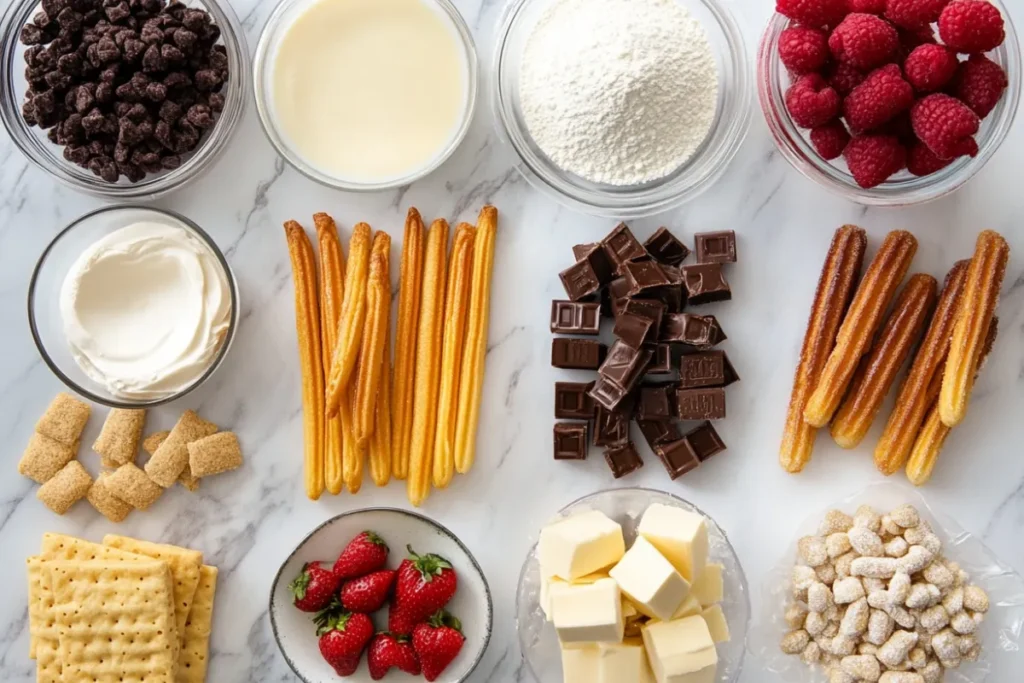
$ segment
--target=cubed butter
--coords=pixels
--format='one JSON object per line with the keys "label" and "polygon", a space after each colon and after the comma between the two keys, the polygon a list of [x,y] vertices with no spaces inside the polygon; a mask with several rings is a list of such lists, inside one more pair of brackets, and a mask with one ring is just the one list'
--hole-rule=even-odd
{"label": "cubed butter", "polygon": [[720,605],[716,604],[707,608],[703,611],[701,616],[706,622],[713,641],[716,643],[728,642],[730,639],[730,634],[728,624],[723,611]]}
{"label": "cubed butter", "polygon": [[697,598],[691,593],[677,609],[670,618],[673,620],[680,619],[701,614],[702,608]]}
{"label": "cubed butter", "polygon": [[638,528],[639,535],[649,541],[677,570],[691,584],[698,580],[703,569],[707,563],[709,548],[708,532],[705,520],[701,515],[679,508],[660,504],[653,504],[645,512]]}
{"label": "cubed butter", "polygon": [[565,647],[596,643],[619,643],[623,640],[624,622],[621,605],[621,592],[615,580],[609,578],[599,580],[593,584],[581,585],[569,584],[551,592],[550,601],[553,622],[561,643]]}
{"label": "cubed butter", "polygon": [[599,511],[591,511],[578,514],[545,527],[541,532],[539,544],[539,563],[547,572],[568,582],[609,567],[619,561],[626,551],[621,526]]}
{"label": "cubed butter", "polygon": [[[554,576],[547,576],[541,579],[540,596],[540,605],[546,616],[548,621],[552,620],[552,614],[550,596],[551,592],[569,584],[569,582]],[[591,584],[601,579],[609,578],[607,572],[598,572],[579,578],[572,582],[575,584]],[[542,577],[545,575],[542,570]]]}
{"label": "cubed butter", "polygon": [[598,664],[600,660],[600,653],[596,646],[562,649],[561,655],[564,683],[595,683],[598,675]]}
{"label": "cubed butter", "polygon": [[599,653],[597,677],[592,683],[641,683],[644,679],[644,670],[647,666],[646,657],[641,639],[629,639],[622,643],[603,645],[599,646]]}
{"label": "cubed butter", "polygon": [[609,575],[618,582],[620,589],[644,615],[664,620],[669,620],[688,595],[690,590],[689,584],[650,542],[639,536],[632,546],[618,563],[610,570]]}
{"label": "cubed butter", "polygon": [[717,653],[707,624],[700,615],[670,622],[659,622],[646,625],[642,630],[644,645],[657,683],[715,683],[717,667]]}
{"label": "cubed butter", "polygon": [[711,605],[722,601],[724,596],[724,581],[723,576],[724,566],[720,564],[707,564],[697,581],[691,585],[691,594],[696,596],[703,608]]}
{"label": "cubed butter", "polygon": [[631,601],[623,594],[622,601],[622,611],[624,620],[628,621],[629,620],[639,616],[640,613]]}

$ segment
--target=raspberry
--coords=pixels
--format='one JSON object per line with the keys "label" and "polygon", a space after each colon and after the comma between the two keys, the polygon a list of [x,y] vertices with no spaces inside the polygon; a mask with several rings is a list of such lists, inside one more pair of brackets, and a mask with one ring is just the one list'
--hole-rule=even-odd
{"label": "raspberry", "polygon": [[799,26],[794,26],[786,29],[782,32],[779,42],[779,56],[782,63],[794,74],[801,74],[819,71],[826,63],[830,56],[828,45],[828,38],[823,30]]}
{"label": "raspberry", "polygon": [[933,44],[938,43],[931,25],[927,25],[917,29],[897,29],[900,43],[900,48],[898,54],[901,62],[917,47],[924,44]]}
{"label": "raspberry", "polygon": [[911,109],[911,120],[915,135],[930,148],[935,155],[942,159],[950,159],[965,155],[976,156],[978,148],[973,136],[979,131],[980,119],[966,104],[946,94],[938,93],[928,95],[916,102]]}
{"label": "raspberry", "polygon": [[829,46],[833,55],[838,61],[847,63],[856,68],[866,71],[890,62],[895,56],[899,47],[899,39],[895,28],[883,19],[873,15],[861,13],[849,14],[832,33],[829,39]]}
{"label": "raspberry", "polygon": [[841,103],[839,95],[825,81],[819,74],[810,74],[800,78],[788,90],[785,97],[787,107],[796,125],[803,128],[813,128],[824,124],[835,118],[839,111]]}
{"label": "raspberry", "polygon": [[846,0],[776,0],[776,11],[803,25],[816,27],[836,26],[847,13]]}
{"label": "raspberry", "polygon": [[1001,45],[1005,39],[1004,20],[997,8],[985,0],[955,0],[944,8],[938,20],[939,32],[943,41],[949,48],[962,53],[980,53],[989,51]]}
{"label": "raspberry", "polygon": [[942,89],[956,74],[959,64],[956,54],[944,46],[933,44],[925,44],[917,47],[910,53],[904,63],[904,71],[906,79],[918,92],[934,92]]}
{"label": "raspberry", "polygon": [[980,117],[985,118],[997,104],[1008,85],[1008,79],[1006,73],[1001,66],[981,54],[976,54],[960,64],[949,93],[962,101]]}
{"label": "raspberry", "polygon": [[848,64],[842,63],[835,63],[828,74],[827,79],[829,83],[840,95],[845,96],[849,94],[854,88],[862,83],[866,75]]}
{"label": "raspberry", "polygon": [[887,0],[886,5],[885,17],[898,27],[910,29],[915,29],[923,27],[937,21],[943,9],[950,0]]}
{"label": "raspberry", "polygon": [[907,168],[909,172],[916,176],[925,176],[930,175],[938,171],[952,163],[952,159],[944,160],[940,159],[922,142],[917,139],[907,152]]}
{"label": "raspberry", "polygon": [[810,140],[821,157],[826,160],[832,160],[840,157],[850,140],[850,136],[844,124],[839,119],[813,129],[810,134]]}
{"label": "raspberry", "polygon": [[856,13],[866,13],[880,16],[884,13],[886,6],[886,0],[849,0],[848,5],[850,11]]}
{"label": "raspberry", "polygon": [[866,134],[852,138],[843,153],[847,164],[856,182],[863,188],[872,188],[881,184],[904,168],[906,160],[906,150],[895,136]]}
{"label": "raspberry", "polygon": [[903,79],[898,65],[891,64],[870,73],[864,81],[849,94],[843,104],[844,113],[848,125],[855,131],[860,132],[872,130],[886,123],[911,106],[914,100],[914,92],[912,86]]}

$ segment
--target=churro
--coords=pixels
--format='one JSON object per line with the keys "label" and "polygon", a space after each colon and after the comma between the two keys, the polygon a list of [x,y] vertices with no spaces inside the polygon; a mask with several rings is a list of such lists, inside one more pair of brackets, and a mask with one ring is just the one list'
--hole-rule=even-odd
{"label": "churro", "polygon": [[414,208],[410,208],[407,215],[400,269],[399,295],[393,375],[392,402],[392,473],[396,479],[403,480],[407,478],[409,465],[409,446],[411,438],[415,380],[416,344],[419,317],[424,253],[424,225],[419,212]]}
{"label": "churro", "polygon": [[338,413],[343,393],[349,386],[349,381],[353,375],[360,348],[364,327],[366,308],[365,298],[371,245],[371,227],[364,223],[359,223],[353,229],[349,251],[349,259],[346,269],[344,285],[344,296],[326,394],[327,417],[332,417]]}
{"label": "churro", "polygon": [[304,229],[296,221],[288,221],[284,226],[292,265],[295,290],[296,327],[300,358],[302,382],[306,494],[312,500],[318,499],[324,488],[324,376],[317,291],[316,268],[312,245]]}
{"label": "churro", "polygon": [[790,473],[799,473],[810,461],[817,429],[807,424],[803,418],[805,406],[818,381],[821,372],[835,344],[836,335],[846,313],[847,307],[854,291],[866,248],[866,235],[863,229],[847,224],[835,232],[819,279],[796,371],[779,458],[783,468]]}
{"label": "churro", "polygon": [[378,232],[373,242],[366,293],[366,318],[359,359],[359,371],[356,377],[353,410],[353,434],[359,448],[365,449],[373,432],[376,412],[376,406],[386,337],[389,333],[388,324],[390,317],[391,291],[390,278],[390,257],[391,241],[388,233]]}
{"label": "churro", "polygon": [[371,478],[378,487],[386,486],[391,477],[392,463],[391,441],[392,437],[391,420],[391,404],[390,377],[391,355],[390,330],[385,330],[385,346],[381,366],[381,374],[376,403],[376,414],[375,427],[369,443],[369,466]]}
{"label": "churro", "polygon": [[437,425],[433,459],[433,485],[440,489],[446,488],[452,480],[455,470],[455,440],[460,372],[463,359],[472,270],[473,248],[476,228],[464,222],[457,227],[450,255],[443,327],[443,339]]}
{"label": "churro", "polygon": [[837,335],[836,344],[826,362],[816,387],[808,400],[804,413],[805,421],[815,427],[824,427],[831,419],[845,394],[862,356],[868,351],[884,315],[908,269],[917,249],[917,240],[907,231],[894,231],[889,233],[868,268],[856,292]]}
{"label": "churro", "polygon": [[903,468],[907,461],[926,415],[938,394],[938,388],[930,395],[930,387],[937,377],[941,386],[942,368],[949,351],[950,341],[966,278],[969,261],[965,260],[955,264],[948,274],[930,325],[915,357],[910,370],[899,392],[895,405],[874,452],[876,466],[882,474],[891,475]]}
{"label": "churro", "polygon": [[350,493],[358,493],[362,484],[365,455],[365,450],[359,447],[354,435],[354,417],[353,413],[354,387],[349,387],[344,391],[340,400],[339,411],[339,419],[342,429],[343,480]]}
{"label": "churro", "polygon": [[922,333],[937,298],[937,282],[931,275],[917,274],[911,277],[899,296],[874,345],[862,361],[851,383],[850,390],[840,407],[831,426],[832,437],[839,446],[849,449],[854,448],[864,439],[896,378]]}
{"label": "churro", "polygon": [[975,252],[968,270],[966,283],[954,329],[939,399],[939,410],[942,421],[946,426],[953,427],[960,423],[966,414],[989,327],[994,317],[1009,256],[1009,247],[1004,238],[994,231],[984,231],[978,235]]}
{"label": "churro", "polygon": [[428,233],[424,263],[420,315],[417,333],[414,403],[412,415],[413,426],[409,450],[409,469],[407,485],[409,501],[415,506],[421,505],[428,495],[431,482],[434,435],[437,424],[438,393],[440,377],[446,273],[446,253],[449,231],[449,224],[441,218],[433,223]]}
{"label": "churro", "polygon": [[468,473],[475,461],[475,444],[486,361],[492,279],[498,223],[498,212],[496,208],[488,205],[481,210],[478,219],[474,248],[469,312],[463,361],[460,373],[458,410],[455,443],[455,469],[462,474]]}
{"label": "churro", "polygon": [[[320,265],[320,295],[321,327],[324,369],[330,368],[332,354],[336,344],[338,327],[343,301],[345,269],[345,261],[335,222],[327,213],[317,213],[313,217],[318,237]],[[326,489],[337,496],[343,489],[342,452],[343,443],[340,420],[337,416],[329,418],[325,418],[324,475]]]}

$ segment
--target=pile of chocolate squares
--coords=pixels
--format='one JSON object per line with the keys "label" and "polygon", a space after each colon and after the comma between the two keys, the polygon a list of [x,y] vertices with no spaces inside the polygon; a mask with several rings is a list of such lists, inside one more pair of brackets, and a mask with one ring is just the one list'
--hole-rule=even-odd
{"label": "pile of chocolate squares", "polygon": [[[554,425],[554,459],[583,461],[587,456],[592,422],[594,445],[605,449],[605,457],[615,478],[621,478],[644,465],[630,437],[630,422],[635,420],[645,439],[674,480],[726,448],[710,421],[726,417],[725,387],[740,380],[724,351],[712,349],[727,338],[715,316],[683,313],[691,307],[731,299],[731,289],[723,274],[723,264],[736,262],[736,237],[732,231],[695,234],[697,265],[683,265],[691,251],[663,226],[642,245],[625,224],[620,224],[600,243],[574,246],[575,264],[559,275],[570,300],[552,301],[551,332],[557,334],[599,336],[602,318],[614,319],[614,342],[610,349],[597,340],[574,337],[555,337],[552,346],[552,365],[557,368],[598,370],[598,378],[591,383],[558,382],[555,388],[555,418],[563,421]],[[702,422],[686,434],[679,431],[678,420]]]}

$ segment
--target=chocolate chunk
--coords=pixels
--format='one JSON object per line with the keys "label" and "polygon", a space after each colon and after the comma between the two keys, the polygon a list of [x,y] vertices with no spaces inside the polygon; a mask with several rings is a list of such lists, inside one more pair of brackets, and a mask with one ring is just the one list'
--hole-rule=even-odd
{"label": "chocolate chunk", "polygon": [[625,277],[620,277],[611,282],[605,292],[608,302],[608,306],[611,316],[617,316],[624,309],[625,305],[629,298],[629,293],[630,285]]}
{"label": "chocolate chunk", "polygon": [[674,422],[665,420],[638,420],[637,423],[645,439],[653,451],[659,445],[672,442],[682,438]]}
{"label": "chocolate chunk", "polygon": [[696,389],[681,389],[677,391],[677,416],[683,420],[712,420],[726,418],[726,398],[724,388],[698,388]]}
{"label": "chocolate chunk", "polygon": [[598,335],[600,327],[600,305],[596,303],[556,300],[552,302],[550,327],[552,333],[591,335]]}
{"label": "chocolate chunk", "polygon": [[657,344],[654,348],[654,355],[651,363],[647,368],[646,375],[668,375],[672,373],[673,369],[671,347],[667,344]]}
{"label": "chocolate chunk", "polygon": [[686,302],[686,297],[684,288],[682,284],[676,284],[649,291],[646,296],[663,302],[666,306],[666,313],[680,313],[684,310]]}
{"label": "chocolate chunk", "polygon": [[598,243],[590,243],[588,244],[584,244],[576,245],[572,247],[575,261],[580,261],[593,249],[602,246]]}
{"label": "chocolate chunk", "polygon": [[616,274],[621,274],[623,264],[633,260],[647,257],[647,252],[639,242],[625,223],[620,223],[602,240],[601,244],[611,262],[614,266]]}
{"label": "chocolate chunk", "polygon": [[699,233],[695,235],[696,251],[696,256],[698,264],[719,263],[733,263],[737,262],[736,239],[734,231],[721,231],[719,232]]}
{"label": "chocolate chunk", "polygon": [[599,372],[601,376],[627,391],[633,388],[648,366],[653,356],[653,351],[646,348],[639,350],[633,349],[620,340],[615,342],[609,350],[605,360],[600,367]]}
{"label": "chocolate chunk", "polygon": [[643,463],[639,456],[633,443],[628,442],[623,445],[611,447],[605,450],[604,455],[614,477],[617,479],[621,478],[641,468]]}
{"label": "chocolate chunk", "polygon": [[727,338],[714,316],[703,316],[691,314],[671,314],[666,317],[660,331],[659,341],[666,342],[682,343],[703,350],[711,348]]}
{"label": "chocolate chunk", "polygon": [[595,294],[601,289],[601,283],[593,267],[587,260],[581,260],[569,268],[561,272],[559,276],[566,292],[572,301],[579,301]]}
{"label": "chocolate chunk", "polygon": [[636,315],[650,320],[652,324],[650,329],[643,343],[655,343],[661,328],[663,318],[665,314],[666,308],[665,304],[661,301],[646,299],[628,299],[625,303],[620,313],[624,313]]}
{"label": "chocolate chunk", "polygon": [[631,348],[639,350],[648,338],[652,336],[653,322],[648,318],[624,311],[616,319],[613,332],[616,337]]}
{"label": "chocolate chunk", "polygon": [[701,460],[686,437],[674,441],[657,445],[654,449],[655,454],[661,460],[671,479],[674,480],[700,466]]}
{"label": "chocolate chunk", "polygon": [[600,376],[588,393],[599,406],[609,410],[617,410],[625,401],[629,395],[630,391]]}
{"label": "chocolate chunk", "polygon": [[594,340],[590,340],[563,338],[554,338],[552,342],[552,366],[561,369],[585,369],[594,370],[599,369],[607,354],[608,350],[606,346]]}
{"label": "chocolate chunk", "polygon": [[655,261],[632,261],[622,265],[622,270],[630,286],[629,296],[637,296],[643,293],[674,284],[663,267]]}
{"label": "chocolate chunk", "polygon": [[556,382],[555,387],[555,405],[554,414],[557,419],[580,419],[587,420],[593,418],[595,414],[595,405],[593,399],[588,393],[593,386],[594,382],[588,383]]}
{"label": "chocolate chunk", "polygon": [[666,265],[678,266],[690,255],[690,250],[665,227],[660,227],[643,245],[650,255],[659,262]]}
{"label": "chocolate chunk", "polygon": [[693,451],[702,462],[725,450],[726,446],[710,422],[705,422],[684,436],[684,438],[690,445]]}
{"label": "chocolate chunk", "polygon": [[707,387],[718,387],[725,386],[727,382],[725,371],[725,354],[721,351],[708,351],[704,352],[683,355],[680,359],[680,379],[681,387],[685,389]]}
{"label": "chocolate chunk", "polygon": [[554,440],[554,460],[586,460],[588,446],[587,441],[587,422],[562,422],[555,424],[553,432]]}
{"label": "chocolate chunk", "polygon": [[620,411],[607,409],[603,406],[597,404],[595,414],[594,445],[599,447],[621,445],[629,440],[629,423],[630,419],[628,415]]}
{"label": "chocolate chunk", "polygon": [[674,417],[673,398],[674,389],[672,385],[667,385],[641,387],[639,394],[638,411],[638,419],[647,421],[652,420],[670,420]]}
{"label": "chocolate chunk", "polygon": [[732,296],[731,288],[724,276],[720,262],[682,267],[683,285],[687,292],[688,304],[697,305],[730,300]]}
{"label": "chocolate chunk", "polygon": [[594,244],[589,250],[577,258],[577,262],[586,261],[591,267],[602,287],[608,285],[615,277],[615,265],[611,262],[603,248],[599,244]]}
{"label": "chocolate chunk", "polygon": [[729,360],[728,356],[723,351],[723,356],[725,380],[725,387],[737,382],[741,379]]}

